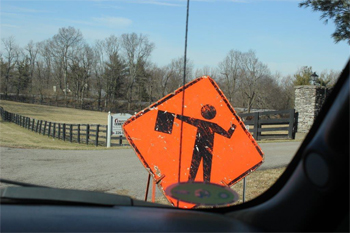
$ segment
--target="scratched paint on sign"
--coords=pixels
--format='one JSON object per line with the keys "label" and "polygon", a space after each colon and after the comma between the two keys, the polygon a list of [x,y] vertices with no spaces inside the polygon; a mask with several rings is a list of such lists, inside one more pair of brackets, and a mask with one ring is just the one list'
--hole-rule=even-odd
{"label": "scratched paint on sign", "polygon": [[[259,166],[263,161],[263,154],[260,148],[246,128],[215,82],[210,77],[204,76],[185,85],[184,110],[182,114],[182,87],[173,93],[168,95],[132,117],[124,123],[123,128],[126,136],[140,160],[156,181],[162,191],[174,183],[192,181],[198,182],[202,181],[229,186],[233,185]],[[191,208],[195,205],[180,201],[179,206],[185,208]],[[183,137],[182,144],[182,152],[180,161],[180,140],[181,132]],[[171,204],[177,203],[172,197],[165,195]],[[180,125],[183,124],[182,132]]]}

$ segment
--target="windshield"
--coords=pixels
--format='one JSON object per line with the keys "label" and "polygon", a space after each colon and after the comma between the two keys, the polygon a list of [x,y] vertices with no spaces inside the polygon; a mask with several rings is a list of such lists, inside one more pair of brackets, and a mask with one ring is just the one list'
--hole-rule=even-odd
{"label": "windshield", "polygon": [[[342,38],[338,23],[321,24],[319,12],[313,12],[308,2],[288,1],[194,1],[189,4],[188,37],[185,41],[187,5],[185,1],[116,0],[110,1],[1,1],[1,39],[0,132],[1,178],[57,188],[96,191],[129,196],[136,199],[184,208],[191,208],[235,205],[251,200],[266,191],[281,175],[300,145],[336,81],[348,57],[348,38]],[[2,182],[0,188],[10,185]]]}

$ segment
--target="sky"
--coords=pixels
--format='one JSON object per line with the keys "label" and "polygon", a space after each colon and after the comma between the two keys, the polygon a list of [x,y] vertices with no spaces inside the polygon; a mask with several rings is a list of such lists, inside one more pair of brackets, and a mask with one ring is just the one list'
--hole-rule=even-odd
{"label": "sky", "polygon": [[[247,52],[253,49],[260,61],[267,65],[273,73],[279,72],[284,76],[293,74],[300,68],[304,66],[311,66],[318,74],[325,70],[331,70],[342,71],[350,55],[349,45],[344,41],[335,44],[331,36],[335,29],[334,23],[330,21],[326,25],[320,18],[321,12],[314,12],[308,8],[299,8],[297,0],[191,0],[189,16],[188,49],[187,57],[193,62],[195,69],[207,66],[216,68],[231,49]],[[186,11],[187,1],[182,0],[41,0],[0,0],[1,28],[0,33],[1,39],[13,36],[20,47],[24,47],[31,41],[38,42],[51,38],[58,33],[59,28],[71,26],[81,31],[87,43],[93,45],[97,39],[104,39],[112,35],[119,36],[125,33],[133,33],[147,35],[150,41],[156,45],[150,60],[161,67],[184,55]],[[1,42],[0,51],[4,50]]]}

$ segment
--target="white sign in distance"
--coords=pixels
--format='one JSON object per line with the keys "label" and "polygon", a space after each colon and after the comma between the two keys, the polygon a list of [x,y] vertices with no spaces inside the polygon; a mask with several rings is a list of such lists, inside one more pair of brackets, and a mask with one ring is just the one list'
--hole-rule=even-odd
{"label": "white sign in distance", "polygon": [[120,113],[112,115],[112,135],[123,135],[122,125],[123,125],[125,121],[131,117],[133,115],[126,113]]}

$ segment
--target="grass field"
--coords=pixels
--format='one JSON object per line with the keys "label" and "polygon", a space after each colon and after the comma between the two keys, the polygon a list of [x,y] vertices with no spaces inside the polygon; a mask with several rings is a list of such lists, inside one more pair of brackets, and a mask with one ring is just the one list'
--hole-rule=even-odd
{"label": "grass field", "polygon": [[[5,147],[19,148],[46,149],[74,150],[95,150],[108,149],[105,147],[95,147],[94,145],[78,144],[51,138],[51,137],[44,136],[21,127],[13,123],[0,121],[0,146]],[[115,149],[119,147],[113,147],[110,149]]]}
{"label": "grass field", "polygon": [[105,112],[92,111],[75,109],[71,108],[58,107],[42,105],[30,104],[16,102],[12,101],[8,101],[0,100],[0,106],[4,108],[8,112],[19,114],[24,116],[34,118],[38,120],[43,120],[62,123],[69,123],[92,124],[100,124],[107,125],[107,118],[108,114]]}

